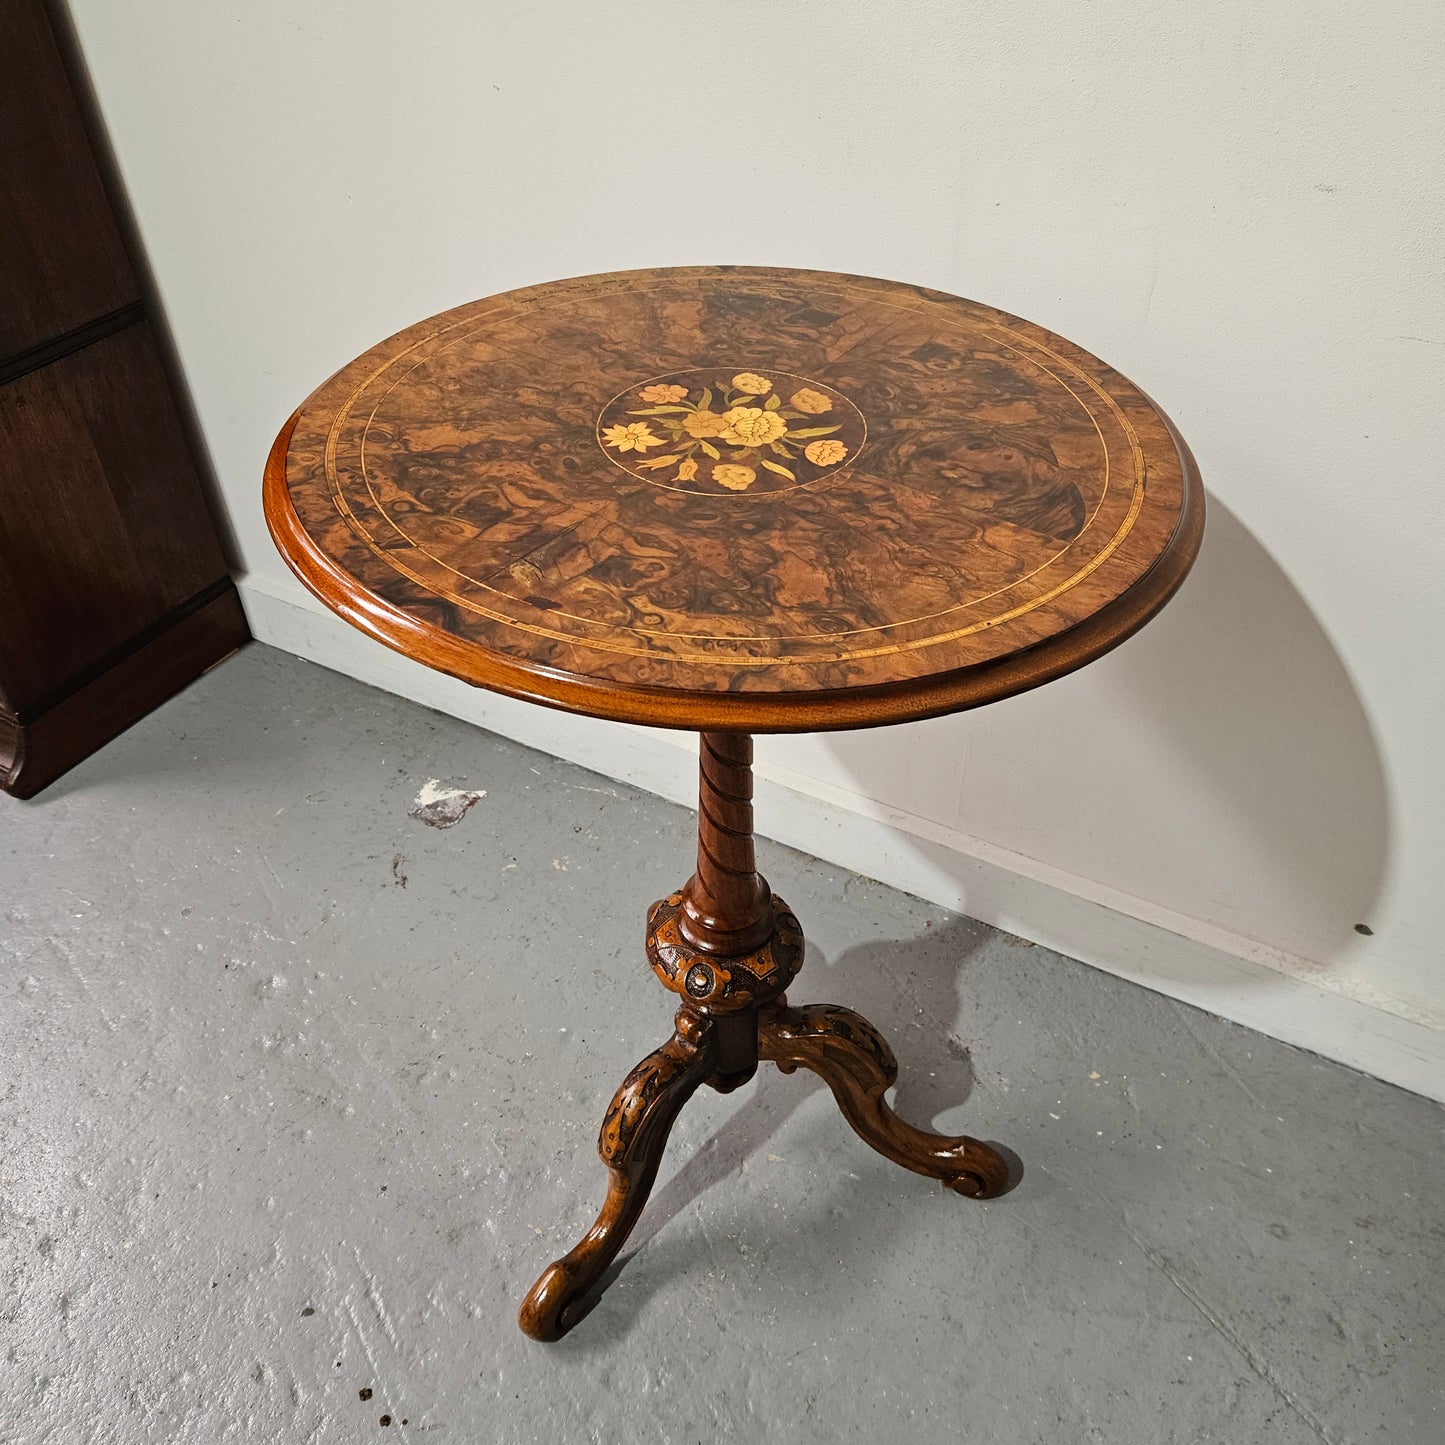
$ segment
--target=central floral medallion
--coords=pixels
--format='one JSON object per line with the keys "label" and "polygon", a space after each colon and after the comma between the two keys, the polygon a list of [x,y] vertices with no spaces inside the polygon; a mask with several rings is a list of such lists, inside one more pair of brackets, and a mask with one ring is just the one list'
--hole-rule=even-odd
{"label": "central floral medallion", "polygon": [[630,474],[675,490],[713,495],[770,493],[806,485],[840,469],[855,458],[866,437],[865,420],[855,405],[828,384],[784,373],[717,368],[675,373],[645,381],[614,398],[602,412],[597,425],[598,442],[610,459]]}

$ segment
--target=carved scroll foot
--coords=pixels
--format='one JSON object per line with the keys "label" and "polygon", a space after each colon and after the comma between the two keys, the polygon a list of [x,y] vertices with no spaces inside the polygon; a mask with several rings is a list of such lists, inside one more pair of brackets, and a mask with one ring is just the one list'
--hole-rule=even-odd
{"label": "carved scroll foot", "polygon": [[1005,1159],[989,1145],[968,1137],[950,1138],[915,1128],[901,1120],[882,1098],[897,1078],[898,1068],[892,1050],[875,1028],[859,1014],[841,1007],[821,1004],[794,1008],[779,1004],[761,1011],[759,1053],[789,1073],[800,1066],[813,1070],[828,1084],[849,1124],[874,1149],[911,1171],[940,1179],[945,1186],[971,1198],[990,1198],[1002,1192],[1009,1181]]}
{"label": "carved scroll foot", "polygon": [[554,1341],[566,1334],[579,1316],[579,1307],[616,1256],[640,1216],[651,1191],[672,1124],[685,1103],[714,1070],[714,1038],[708,1023],[684,1009],[678,1013],[675,1036],[634,1068],[618,1090],[604,1118],[597,1148],[610,1173],[606,1199],[594,1226],[569,1253],[549,1266],[525,1298],[518,1315],[523,1332],[540,1341]]}

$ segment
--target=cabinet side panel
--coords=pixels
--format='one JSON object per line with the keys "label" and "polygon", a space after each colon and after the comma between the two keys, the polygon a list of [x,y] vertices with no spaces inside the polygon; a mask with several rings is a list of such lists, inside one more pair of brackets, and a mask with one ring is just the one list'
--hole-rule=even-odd
{"label": "cabinet side panel", "polygon": [[0,363],[138,300],[140,293],[75,99],[41,0],[0,0]]}
{"label": "cabinet side panel", "polygon": [[9,707],[20,713],[225,574],[225,566],[149,328],[143,322],[0,388],[0,671]]}

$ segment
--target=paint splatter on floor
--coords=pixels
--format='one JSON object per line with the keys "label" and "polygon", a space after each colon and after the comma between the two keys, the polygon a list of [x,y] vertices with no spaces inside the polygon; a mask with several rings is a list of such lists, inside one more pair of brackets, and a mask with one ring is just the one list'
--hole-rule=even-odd
{"label": "paint splatter on floor", "polygon": [[483,791],[443,786],[439,779],[428,779],[418,794],[407,815],[436,828],[449,828],[459,823],[469,810],[487,794]]}

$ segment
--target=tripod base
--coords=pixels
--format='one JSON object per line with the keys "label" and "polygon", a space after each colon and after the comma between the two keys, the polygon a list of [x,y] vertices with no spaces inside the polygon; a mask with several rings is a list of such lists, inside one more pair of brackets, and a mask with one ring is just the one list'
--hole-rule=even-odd
{"label": "tripod base", "polygon": [[652,1188],[672,1124],[691,1095],[704,1083],[726,1092],[750,1080],[760,1060],[774,1062],[785,1074],[808,1068],[826,1081],[847,1121],[867,1143],[893,1161],[970,1198],[992,1198],[1007,1186],[1007,1166],[998,1151],[973,1138],[939,1136],[904,1123],[884,1101],[884,1093],[897,1079],[898,1067],[891,1049],[871,1023],[853,1011],[832,1005],[788,1006],[783,993],[803,962],[803,938],[796,919],[777,896],[771,896],[772,930],[760,948],[732,955],[705,952],[686,937],[685,890],[650,909],[647,947],[650,962],[664,984],[683,997],[672,1038],[629,1072],[603,1119],[598,1148],[609,1175],[607,1196],[595,1225],[569,1253],[549,1266],[524,1300],[518,1320],[525,1334],[542,1341],[558,1340],[574,1325],[640,1216]]}

